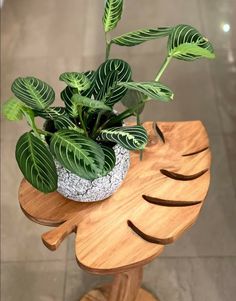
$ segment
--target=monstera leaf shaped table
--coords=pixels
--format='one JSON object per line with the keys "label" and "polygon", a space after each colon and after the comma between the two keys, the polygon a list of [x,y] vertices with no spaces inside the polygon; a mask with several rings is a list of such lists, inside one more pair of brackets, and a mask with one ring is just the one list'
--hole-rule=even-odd
{"label": "monstera leaf shaped table", "polygon": [[101,202],[83,203],[75,202],[65,198],[56,192],[48,194],[44,194],[36,190],[27,182],[23,179],[19,191],[19,199],[21,207],[26,216],[32,220],[43,225],[54,226],[56,228],[42,235],[43,242],[50,250],[56,250],[64,238],[72,232],[76,232],[75,249],[78,264],[83,269],[96,274],[114,274],[113,283],[94,289],[80,300],[85,301],[153,301],[157,299],[145,290],[140,288],[142,277],[142,267],[158,256],[163,250],[165,245],[172,243],[177,239],[196,221],[201,209],[208,190],[210,179],[210,165],[211,157],[208,138],[204,127],[200,121],[192,121],[188,122],[147,122],[143,124],[147,130],[149,137],[149,142],[144,152],[142,161],[140,161],[138,152],[131,152],[131,167],[125,180],[116,193],[109,198]]}

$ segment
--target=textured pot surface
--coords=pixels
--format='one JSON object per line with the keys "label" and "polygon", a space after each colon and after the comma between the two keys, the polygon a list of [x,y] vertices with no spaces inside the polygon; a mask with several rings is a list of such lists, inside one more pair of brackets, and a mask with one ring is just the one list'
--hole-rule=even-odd
{"label": "textured pot surface", "polygon": [[115,166],[112,171],[107,174],[106,176],[98,178],[94,180],[88,180],[80,177],[72,173],[63,167],[60,163],[56,162],[57,171],[58,175],[58,187],[57,191],[64,196],[70,199],[77,201],[85,202],[100,201],[112,195],[118,188],[121,184],[125,177],[129,168],[130,162],[130,156],[129,151],[118,145],[113,148],[116,155],[116,162]]}

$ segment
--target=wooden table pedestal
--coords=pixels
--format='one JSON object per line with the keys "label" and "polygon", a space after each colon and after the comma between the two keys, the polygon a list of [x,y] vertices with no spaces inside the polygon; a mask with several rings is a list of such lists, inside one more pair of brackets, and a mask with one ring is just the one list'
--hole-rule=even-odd
{"label": "wooden table pedestal", "polygon": [[160,301],[156,298],[150,293],[144,289],[140,288],[142,281],[142,267],[137,267],[139,268],[132,269],[126,272],[116,274],[114,277],[113,283],[109,285],[105,285],[99,288],[94,289],[85,295],[80,301]]}

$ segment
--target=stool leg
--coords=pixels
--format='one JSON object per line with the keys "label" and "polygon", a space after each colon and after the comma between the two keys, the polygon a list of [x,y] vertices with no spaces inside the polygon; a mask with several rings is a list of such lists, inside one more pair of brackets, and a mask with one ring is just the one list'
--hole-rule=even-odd
{"label": "stool leg", "polygon": [[111,288],[110,294],[109,297],[109,301],[135,301],[139,292],[140,286],[141,286],[143,270],[142,267],[137,267],[139,268],[132,269],[128,271],[115,275],[114,278]]}

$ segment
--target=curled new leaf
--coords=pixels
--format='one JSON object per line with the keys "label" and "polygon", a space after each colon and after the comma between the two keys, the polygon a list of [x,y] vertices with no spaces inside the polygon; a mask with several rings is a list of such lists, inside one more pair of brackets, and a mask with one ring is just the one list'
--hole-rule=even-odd
{"label": "curled new leaf", "polygon": [[114,127],[102,130],[101,131],[99,136],[98,137],[99,140],[116,142],[125,148],[129,150],[137,150],[144,149],[147,143],[148,138],[146,130],[141,126],[126,126],[122,127]]}
{"label": "curled new leaf", "polygon": [[142,29],[123,34],[117,37],[112,39],[111,42],[120,46],[125,46],[129,47],[133,46],[138,45],[147,41],[163,37],[169,36],[172,30],[172,27],[159,27],[161,28],[146,29]]}
{"label": "curled new leaf", "polygon": [[113,29],[117,26],[117,24],[121,18],[123,6],[123,0],[105,0],[105,7],[104,11],[103,20],[104,31],[107,32],[111,31]]}
{"label": "curled new leaf", "polygon": [[117,85],[123,86],[129,89],[138,91],[144,94],[153,99],[155,99],[163,101],[168,101],[172,100],[174,95],[172,91],[167,87],[163,85],[158,82],[124,82],[126,83],[121,82]]}
{"label": "curled new leaf", "polygon": [[78,92],[89,89],[90,85],[91,85],[90,81],[87,76],[83,73],[71,72],[66,72],[62,74],[61,74],[59,78],[62,82],[63,81],[69,86],[78,90],[76,91]]}
{"label": "curled new leaf", "polygon": [[55,98],[55,93],[53,89],[46,83],[34,77],[24,77],[26,78],[18,77],[13,83],[11,88],[16,97],[20,99],[25,104],[33,109],[38,110],[43,110],[52,104]]}
{"label": "curled new leaf", "polygon": [[104,166],[104,154],[100,145],[91,139],[79,134],[76,130],[71,130],[63,129],[53,134],[52,138],[50,142],[50,149],[53,154],[58,161],[66,168],[72,172],[86,179],[92,180],[102,175],[103,170]]}
{"label": "curled new leaf", "polygon": [[15,153],[17,162],[19,167],[27,181],[33,185],[36,188],[42,192],[47,193],[51,192],[56,190],[57,186],[57,174],[55,164],[53,158],[51,154],[45,145],[40,139],[36,137],[31,133],[24,133],[19,139],[16,146],[16,151]]}
{"label": "curled new leaf", "polygon": [[168,55],[181,60],[190,61],[200,58],[206,58],[211,59],[215,58],[214,50],[213,47],[206,37],[202,36],[196,29],[188,25],[177,25],[172,31],[168,41]]}

